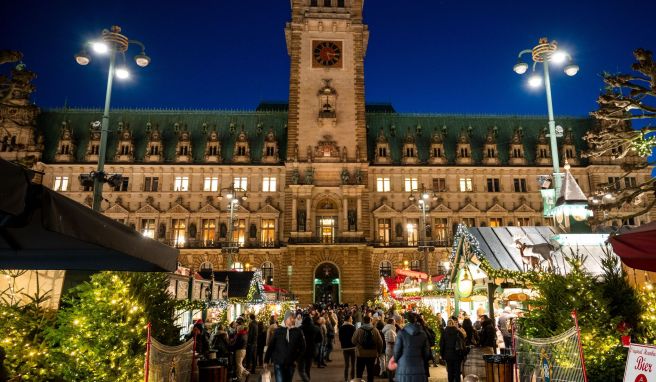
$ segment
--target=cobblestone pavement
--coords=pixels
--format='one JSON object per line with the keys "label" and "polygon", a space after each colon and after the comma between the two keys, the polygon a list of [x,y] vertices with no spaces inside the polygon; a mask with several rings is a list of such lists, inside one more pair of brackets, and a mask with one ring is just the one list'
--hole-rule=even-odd
{"label": "cobblestone pavement", "polygon": [[[344,366],[344,361],[341,350],[336,344],[336,348],[331,354],[332,362],[327,362],[328,366],[324,368],[317,368],[315,363],[312,365],[310,378],[314,382],[344,382],[343,376]],[[438,367],[430,367],[430,377],[429,382],[446,382],[447,380],[446,367],[441,365]],[[259,375],[262,370],[258,368],[256,376],[250,376],[247,382],[259,382]],[[294,374],[294,382],[300,382],[301,380],[297,372]],[[375,382],[383,382],[387,381],[387,378],[376,377]],[[362,378],[366,381],[367,376],[366,371]],[[273,370],[271,370],[272,376],[273,378]]]}

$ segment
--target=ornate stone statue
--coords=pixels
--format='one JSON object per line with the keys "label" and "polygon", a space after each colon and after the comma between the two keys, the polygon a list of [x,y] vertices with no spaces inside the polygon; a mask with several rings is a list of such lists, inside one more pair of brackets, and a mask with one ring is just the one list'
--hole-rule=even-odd
{"label": "ornate stone statue", "polygon": [[305,171],[305,183],[306,185],[310,185],[313,184],[313,175],[314,171],[312,167],[308,167]]}
{"label": "ornate stone statue", "polygon": [[358,168],[355,172],[355,180],[356,184],[363,184],[363,176],[364,176],[363,172],[359,169]]}
{"label": "ornate stone statue", "polygon": [[350,175],[348,169],[344,168],[343,168],[341,172],[341,184],[344,185],[348,184],[350,177]]}
{"label": "ornate stone statue", "polygon": [[291,184],[295,185],[299,184],[299,180],[300,176],[298,169],[293,169],[291,173]]}

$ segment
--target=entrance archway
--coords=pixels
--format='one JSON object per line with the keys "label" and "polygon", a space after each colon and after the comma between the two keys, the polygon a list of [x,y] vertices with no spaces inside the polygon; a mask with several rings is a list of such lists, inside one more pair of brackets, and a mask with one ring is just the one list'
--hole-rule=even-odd
{"label": "entrance archway", "polygon": [[315,270],[314,277],[314,303],[334,303],[336,304],[340,303],[340,273],[338,268],[334,263],[328,262],[320,263]]}

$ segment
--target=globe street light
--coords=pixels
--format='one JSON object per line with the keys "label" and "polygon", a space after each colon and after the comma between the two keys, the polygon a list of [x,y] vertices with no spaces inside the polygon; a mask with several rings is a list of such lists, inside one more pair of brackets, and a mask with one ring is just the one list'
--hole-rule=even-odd
{"label": "globe street light", "polygon": [[[575,76],[578,72],[579,66],[573,63],[571,56],[567,52],[558,49],[556,41],[548,42],[548,38],[540,38],[538,45],[532,48],[521,51],[518,56],[518,61],[513,67],[513,71],[521,75],[527,72],[529,65],[520,58],[525,54],[531,53],[533,62],[531,74],[528,81],[529,86],[536,88],[541,86],[544,81],[547,100],[549,133],[552,159],[554,184],[556,197],[559,193],[562,180],[559,174],[559,163],[557,142],[556,138],[562,135],[562,128],[557,130],[554,119],[552,102],[551,89],[549,70],[549,62],[556,64],[562,64],[568,62],[563,71],[569,76]],[[542,63],[544,70],[543,77],[535,72],[535,68],[538,63]]]}
{"label": "globe street light", "polygon": [[223,200],[223,192],[225,192],[225,196],[228,202],[228,206],[230,215],[229,221],[227,245],[222,247],[222,252],[227,255],[228,270],[233,270],[233,254],[239,253],[239,242],[233,241],[234,219],[234,211],[238,206],[240,201],[244,201],[247,200],[246,190],[235,186],[233,182],[228,188],[222,188],[219,192],[218,199]]}
{"label": "globe street light", "polygon": [[[145,47],[141,42],[129,39],[125,36],[121,34],[121,28],[117,26],[112,26],[110,30],[103,30],[99,40],[91,42],[87,44],[94,52],[101,55],[109,54],[109,67],[104,110],[102,121],[99,155],[97,170],[89,175],[93,180],[93,210],[100,211],[100,206],[102,199],[102,191],[103,183],[107,182],[108,178],[104,172],[105,159],[109,125],[109,113],[113,79],[114,76],[120,79],[126,79],[130,76],[125,63],[125,53],[131,43],[141,47],[141,53],[134,57],[136,64],[141,67],[147,66],[150,62],[150,58],[145,53]],[[81,65],[88,65],[92,60],[85,47],[82,51],[75,55],[76,62]],[[117,53],[122,57],[122,66],[115,68]]]}

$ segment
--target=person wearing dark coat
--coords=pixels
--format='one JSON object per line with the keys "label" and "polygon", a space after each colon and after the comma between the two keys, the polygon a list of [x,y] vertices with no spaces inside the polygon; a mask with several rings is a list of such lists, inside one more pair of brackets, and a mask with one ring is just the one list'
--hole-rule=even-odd
{"label": "person wearing dark coat", "polygon": [[267,348],[264,359],[266,364],[271,362],[274,364],[275,382],[292,382],[295,368],[295,362],[305,353],[306,347],[304,336],[300,328],[295,328],[295,315],[291,310],[285,313],[284,322],[285,327],[281,327],[276,330],[270,344]]}
{"label": "person wearing dark coat", "polygon": [[408,323],[397,335],[394,347],[394,359],[397,364],[395,377],[397,382],[423,382],[427,381],[428,377],[425,370],[425,365],[430,357],[430,345],[425,331],[421,329],[417,323],[417,316],[411,312],[408,317]]}
{"label": "person wearing dark coat", "polygon": [[304,382],[310,381],[310,372],[316,348],[318,343],[321,343],[322,337],[319,328],[313,324],[312,318],[308,315],[304,315],[300,328],[304,335],[307,351],[299,358],[298,367],[299,375]]}
{"label": "person wearing dark coat", "polygon": [[446,329],[440,339],[440,355],[446,362],[448,378],[448,382],[460,382],[462,360],[464,355],[461,350],[459,344],[464,346],[465,338],[464,330],[457,328],[457,322],[452,319],[448,320]]}
{"label": "person wearing dark coat", "polygon": [[343,354],[345,364],[344,369],[344,380],[347,381],[355,378],[356,350],[356,345],[351,341],[356,329],[353,323],[352,315],[347,315],[342,325],[339,329],[339,339]]}
{"label": "person wearing dark coat", "polygon": [[482,328],[479,335],[480,341],[480,345],[482,349],[482,354],[492,354],[496,353],[497,342],[496,331],[494,324],[492,319],[484,318],[481,324]]}

